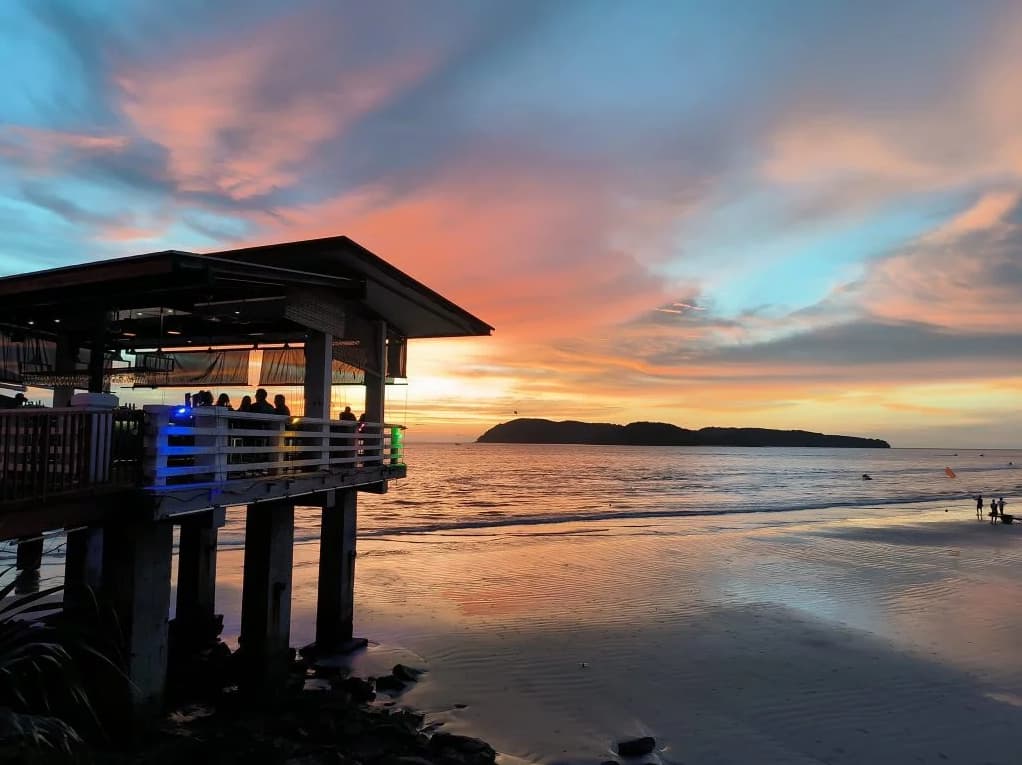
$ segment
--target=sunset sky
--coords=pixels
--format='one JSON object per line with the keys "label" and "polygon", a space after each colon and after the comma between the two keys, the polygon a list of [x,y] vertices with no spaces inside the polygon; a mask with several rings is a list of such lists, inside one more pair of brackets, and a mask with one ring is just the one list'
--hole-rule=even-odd
{"label": "sunset sky", "polygon": [[203,250],[345,233],[496,327],[493,338],[411,343],[408,386],[391,389],[389,419],[407,419],[410,436],[467,440],[513,415],[618,422],[653,419],[691,427],[736,425],[793,428],[884,437],[897,446],[1019,447],[1022,416],[1022,2],[690,2],[448,1],[364,3],[273,1],[11,0],[0,9],[0,275],[167,248]]}

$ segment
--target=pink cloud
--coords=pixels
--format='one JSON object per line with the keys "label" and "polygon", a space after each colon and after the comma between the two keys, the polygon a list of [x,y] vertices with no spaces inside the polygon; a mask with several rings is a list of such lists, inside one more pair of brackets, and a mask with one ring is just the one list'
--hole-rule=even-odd
{"label": "pink cloud", "polygon": [[[123,112],[142,135],[168,148],[170,173],[183,191],[213,192],[241,200],[301,181],[301,164],[311,159],[323,142],[341,136],[353,123],[387,101],[393,94],[420,78],[431,65],[420,53],[396,56],[374,66],[355,63],[342,67],[332,66],[331,75],[312,83],[288,74],[290,68],[312,68],[324,42],[336,49],[352,31],[317,27],[317,14],[306,14],[267,25],[225,43],[219,40],[196,48],[138,62],[125,62],[117,78]],[[309,56],[298,63],[294,56]]]}

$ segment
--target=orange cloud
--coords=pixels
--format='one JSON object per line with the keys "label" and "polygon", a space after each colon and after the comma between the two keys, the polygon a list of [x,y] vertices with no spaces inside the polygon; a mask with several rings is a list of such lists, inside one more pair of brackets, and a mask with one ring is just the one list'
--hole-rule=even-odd
{"label": "orange cloud", "polygon": [[368,193],[342,197],[319,204],[279,211],[275,217],[262,219],[273,238],[320,236],[344,232],[497,326],[497,334],[546,339],[569,337],[632,318],[668,301],[667,285],[652,275],[633,253],[619,251],[608,244],[614,233],[616,211],[604,177],[587,173],[530,168],[502,160],[482,158],[475,162],[461,160],[417,193],[391,200]]}

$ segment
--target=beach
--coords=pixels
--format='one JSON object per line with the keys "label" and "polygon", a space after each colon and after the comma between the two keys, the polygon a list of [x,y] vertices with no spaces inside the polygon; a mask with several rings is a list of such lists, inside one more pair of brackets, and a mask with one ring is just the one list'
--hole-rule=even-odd
{"label": "beach", "polygon": [[[352,664],[362,674],[382,674],[398,660],[428,669],[426,679],[400,698],[448,731],[483,737],[510,763],[595,763],[615,758],[614,744],[623,738],[652,735],[658,751],[636,762],[687,763],[1017,763],[1022,757],[1022,656],[1018,642],[1022,623],[1022,528],[978,521],[967,499],[760,513],[528,523],[370,535],[359,541],[356,632],[374,641]],[[317,543],[311,541],[296,547],[293,645],[312,640]],[[228,614],[238,612],[241,552],[221,554],[219,605]],[[365,511],[387,507],[394,497],[381,497]],[[228,615],[226,635],[236,635],[238,623]]]}

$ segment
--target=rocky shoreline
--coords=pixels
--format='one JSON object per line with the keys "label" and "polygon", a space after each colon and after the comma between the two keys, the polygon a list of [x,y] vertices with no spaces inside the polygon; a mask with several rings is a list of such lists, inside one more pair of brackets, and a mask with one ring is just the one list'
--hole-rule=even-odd
{"label": "rocky shoreline", "polygon": [[231,686],[213,701],[179,707],[141,748],[128,752],[101,752],[95,761],[136,765],[168,765],[181,762],[212,763],[219,765],[398,765],[493,765],[496,755],[492,747],[479,739],[437,731],[435,726],[426,725],[422,713],[400,706],[391,694],[396,695],[418,679],[421,671],[397,664],[390,675],[366,679],[349,676],[345,669],[317,666],[298,659],[289,689],[271,702],[252,703]]}

